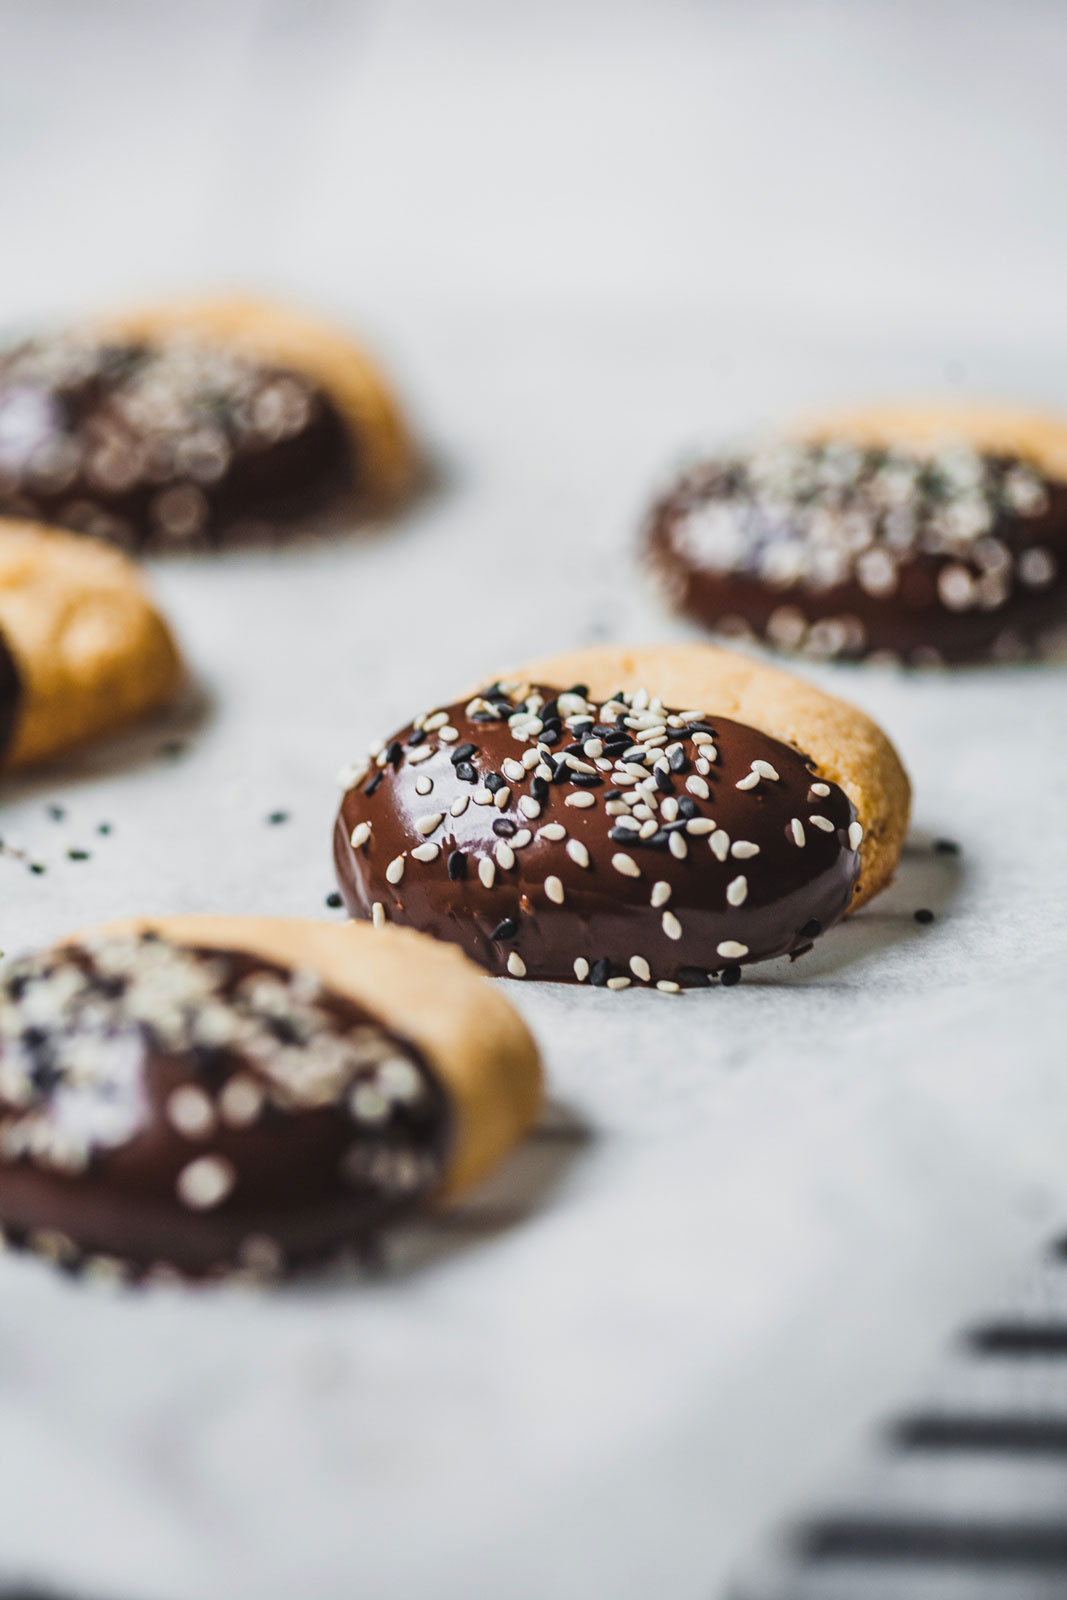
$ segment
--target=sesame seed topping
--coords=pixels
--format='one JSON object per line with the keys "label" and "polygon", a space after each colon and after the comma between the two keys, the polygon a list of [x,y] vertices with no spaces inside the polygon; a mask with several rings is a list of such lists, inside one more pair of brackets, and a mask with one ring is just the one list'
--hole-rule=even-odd
{"label": "sesame seed topping", "polygon": [[176,1186],[178,1197],[186,1207],[196,1210],[212,1209],[222,1203],[232,1191],[236,1181],[236,1173],[231,1163],[219,1155],[205,1155],[191,1162],[179,1173]]}
{"label": "sesame seed topping", "polygon": [[549,875],[544,882],[544,888],[547,898],[555,904],[563,904],[565,897],[564,885],[557,875]]}
{"label": "sesame seed topping", "polygon": [[446,711],[438,711],[423,720],[421,727],[427,732],[432,732],[444,727],[448,722],[448,716]]}
{"label": "sesame seed topping", "polygon": [[809,823],[822,831],[831,833],[835,831],[835,826],[831,820],[820,814],[813,814],[808,817]]}
{"label": "sesame seed topping", "polygon": [[395,885],[402,880],[405,868],[405,859],[402,854],[390,860],[385,873],[387,882]]}
{"label": "sesame seed topping", "polygon": [[854,821],[849,825],[848,836],[849,847],[854,851],[858,850],[860,844],[864,835],[864,831],[861,825],[858,821]]}
{"label": "sesame seed topping", "polygon": [[728,903],[733,906],[740,906],[746,900],[748,892],[747,878],[742,874],[733,879],[727,887],[726,896]]}
{"label": "sesame seed topping", "polygon": [[457,817],[463,814],[467,809],[469,802],[469,796],[465,795],[460,795],[450,804],[449,811],[451,816]]}
{"label": "sesame seed topping", "polygon": [[611,865],[620,874],[636,878],[641,876],[640,868],[631,856],[623,852],[616,852],[612,857]]}
{"label": "sesame seed topping", "polygon": [[495,848],[495,857],[500,869],[509,870],[515,866],[515,854],[513,848],[507,841],[502,839],[497,844]]}
{"label": "sesame seed topping", "polygon": [[579,867],[588,868],[590,861],[589,853],[586,847],[581,841],[572,838],[567,841],[566,853]]}
{"label": "sesame seed topping", "polygon": [[377,928],[384,926],[386,922],[386,917],[384,907],[381,902],[374,902],[371,909],[372,913],[372,925]]}
{"label": "sesame seed topping", "polygon": [[359,849],[364,846],[371,836],[371,823],[364,821],[354,827],[350,836],[350,842],[353,848]]}
{"label": "sesame seed topping", "polygon": [[412,858],[422,863],[428,863],[434,861],[438,856],[440,852],[439,846],[432,842],[427,842],[412,849],[411,854]]}
{"label": "sesame seed topping", "polygon": [[820,782],[813,782],[811,785],[811,793],[817,797],[824,798],[830,794],[830,787],[826,783]]}
{"label": "sesame seed topping", "polygon": [[415,826],[417,831],[423,835],[429,835],[440,826],[444,819],[444,813],[437,812],[424,815],[416,819]]}
{"label": "sesame seed topping", "polygon": [[542,807],[531,795],[522,795],[518,802],[519,809],[523,815],[532,820],[538,818],[541,814]]}
{"label": "sesame seed topping", "polygon": [[538,831],[538,838],[547,840],[551,842],[557,842],[566,838],[566,829],[560,824],[552,823],[544,826]]}
{"label": "sesame seed topping", "polygon": [[630,986],[632,981],[630,977],[620,975],[608,978],[606,985],[610,990],[621,990]]}
{"label": "sesame seed topping", "polygon": [[728,834],[725,830],[717,829],[711,835],[709,839],[709,846],[712,852],[721,863],[727,859],[730,849],[730,839]]}
{"label": "sesame seed topping", "polygon": [[495,883],[496,869],[494,861],[489,857],[483,857],[479,860],[478,869],[479,877],[482,884],[486,889],[492,889]]}
{"label": "sesame seed topping", "polygon": [[429,759],[435,752],[435,747],[428,745],[423,745],[409,752],[407,758],[408,765],[414,765],[419,764]]}
{"label": "sesame seed topping", "polygon": [[761,759],[755,759],[751,764],[752,770],[761,777],[771,781],[780,781],[778,771],[768,762]]}
{"label": "sesame seed topping", "polygon": [[697,775],[693,775],[687,778],[685,785],[687,792],[702,799],[708,799],[710,792],[705,778]]}
{"label": "sesame seed topping", "polygon": [[209,1097],[202,1089],[190,1084],[176,1087],[168,1097],[166,1104],[166,1119],[174,1129],[185,1137],[193,1139],[206,1138],[214,1131],[216,1124],[215,1110]]}
{"label": "sesame seed topping", "polygon": [[677,859],[685,859],[688,854],[688,845],[685,835],[678,830],[669,834],[669,851]]}
{"label": "sesame seed topping", "polygon": [[433,780],[426,776],[420,776],[416,781],[415,787],[416,793],[422,796],[430,793],[434,787]]}
{"label": "sesame seed topping", "polygon": [[760,847],[752,841],[744,840],[739,840],[730,845],[730,854],[737,859],[750,859],[760,853]]}
{"label": "sesame seed topping", "polygon": [[804,847],[806,842],[806,837],[802,822],[797,817],[791,819],[790,826],[792,838],[796,845],[800,847]]}
{"label": "sesame seed topping", "polygon": [[507,970],[510,975],[517,978],[521,978],[525,976],[527,971],[526,964],[517,952],[513,951],[509,953],[507,961]]}
{"label": "sesame seed topping", "polygon": [[750,790],[756,787],[760,780],[760,776],[756,771],[752,771],[740,780],[736,782],[735,787],[739,790]]}
{"label": "sesame seed topping", "polygon": [[528,846],[531,841],[533,836],[530,830],[526,828],[521,828],[514,835],[511,840],[512,847],[517,850]]}
{"label": "sesame seed topping", "polygon": [[659,880],[653,886],[650,899],[651,906],[656,910],[667,904],[671,897],[672,889],[670,884],[664,880]]}
{"label": "sesame seed topping", "polygon": [[673,940],[679,940],[682,936],[682,927],[677,917],[669,910],[665,910],[662,917],[662,928],[665,935]]}
{"label": "sesame seed topping", "polygon": [[573,969],[578,982],[584,982],[588,977],[590,969],[588,961],[583,957],[577,957],[573,964]]}
{"label": "sesame seed topping", "polygon": [[727,959],[736,960],[746,956],[749,952],[748,946],[735,940],[727,940],[717,944],[717,954]]}
{"label": "sesame seed topping", "polygon": [[638,955],[630,957],[629,965],[632,972],[639,980],[646,982],[651,981],[651,970],[646,959]]}
{"label": "sesame seed topping", "polygon": [[681,988],[680,984],[672,980],[658,980],[655,986],[658,991],[666,993],[675,994],[680,992]]}
{"label": "sesame seed topping", "polygon": [[519,761],[509,757],[502,761],[502,770],[505,776],[513,782],[522,782],[526,775],[526,770]]}

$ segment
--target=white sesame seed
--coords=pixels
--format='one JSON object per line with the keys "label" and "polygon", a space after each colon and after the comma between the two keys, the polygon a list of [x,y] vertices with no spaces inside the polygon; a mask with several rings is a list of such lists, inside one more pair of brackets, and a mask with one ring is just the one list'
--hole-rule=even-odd
{"label": "white sesame seed", "polygon": [[509,870],[515,866],[515,854],[510,844],[505,840],[501,840],[496,846],[495,852],[496,860],[501,869]]}
{"label": "white sesame seed", "polygon": [[531,841],[533,836],[530,830],[522,827],[515,835],[513,835],[510,842],[513,849],[517,850],[526,847]]}
{"label": "white sesame seed", "polygon": [[853,821],[850,825],[848,833],[848,840],[850,848],[854,851],[857,850],[863,838],[864,831],[861,825],[858,821]]}
{"label": "white sesame seed", "polygon": [[620,874],[632,877],[640,877],[641,873],[638,865],[631,856],[623,852],[616,852],[612,857],[612,865]]}
{"label": "white sesame seed", "polygon": [[692,734],[692,742],[696,745],[706,745],[712,743],[712,735],[706,731],[700,730]]}
{"label": "white sesame seed", "polygon": [[709,838],[709,845],[712,852],[720,862],[725,861],[730,849],[730,841],[728,833],[721,829],[716,829]]}
{"label": "white sesame seed", "polygon": [[384,907],[381,902],[373,902],[371,912],[372,925],[377,928],[384,926],[386,922],[386,917]]}
{"label": "white sesame seed", "polygon": [[166,1104],[167,1120],[176,1131],[188,1138],[204,1138],[210,1135],[216,1124],[215,1110],[211,1100],[201,1089],[190,1083],[175,1088],[168,1097]]}
{"label": "white sesame seed", "polygon": [[669,910],[665,910],[662,917],[662,928],[665,935],[673,940],[679,940],[682,936],[682,927],[677,917]]}
{"label": "white sesame seed", "polygon": [[366,776],[369,769],[369,762],[350,762],[341,767],[337,773],[336,780],[339,787],[346,792],[358,786]]}
{"label": "white sesame seed", "polygon": [[430,732],[434,731],[446,725],[448,721],[447,711],[440,711],[434,713],[423,721],[422,726],[425,731]]}
{"label": "white sesame seed", "polygon": [[566,806],[582,809],[592,807],[595,803],[595,796],[587,791],[581,790],[566,796],[565,801]]}
{"label": "white sesame seed", "polygon": [[779,781],[779,775],[775,768],[767,761],[760,759],[756,759],[751,763],[752,769],[755,772],[761,777],[773,781]]}
{"label": "white sesame seed", "polygon": [[583,746],[583,753],[592,760],[603,756],[604,748],[603,741],[597,737],[586,740]]}
{"label": "white sesame seed", "polygon": [[493,804],[493,795],[492,791],[484,787],[480,787],[473,792],[472,798],[475,804],[481,806],[489,806]]}
{"label": "white sesame seed", "polygon": [[408,765],[416,765],[425,761],[436,753],[435,747],[423,744],[407,754],[407,761]]}
{"label": "white sesame seed", "polygon": [[[625,816],[631,814],[631,805],[626,801],[620,799],[605,802],[605,812],[608,816],[617,817]],[[577,797],[568,797],[568,804],[572,804]]]}
{"label": "white sesame seed", "polygon": [[385,874],[387,882],[395,885],[402,880],[405,868],[405,859],[403,853],[391,860],[387,866]]}
{"label": "white sesame seed", "polygon": [[455,742],[458,738],[458,731],[454,726],[446,725],[440,729],[438,737],[443,741],[449,743]]}
{"label": "white sesame seed", "polygon": [[544,887],[547,898],[555,904],[563,904],[565,899],[565,893],[563,884],[559,876],[551,875],[544,880]]}
{"label": "white sesame seed", "polygon": [[574,962],[573,967],[576,978],[578,982],[583,982],[587,979],[590,969],[588,961],[583,957],[577,957]]}
{"label": "white sesame seed", "polygon": [[668,993],[679,993],[681,986],[676,982],[672,980],[658,980],[656,984],[656,989],[661,992]]}
{"label": "white sesame seed", "polygon": [[485,889],[492,889],[495,882],[496,867],[494,861],[488,857],[483,857],[479,860],[478,869],[479,877]]}
{"label": "white sesame seed", "polygon": [[677,860],[685,859],[688,854],[688,844],[684,834],[681,830],[672,832],[669,836],[669,851]]}
{"label": "white sesame seed", "polygon": [[813,782],[811,785],[811,793],[819,797],[827,797],[831,792],[828,784],[821,782]]}
{"label": "white sesame seed", "polygon": [[702,777],[706,777],[711,772],[711,764],[708,760],[701,756],[695,762],[696,773]]}
{"label": "white sesame seed", "polygon": [[417,819],[415,823],[416,830],[423,835],[428,835],[437,829],[441,824],[444,818],[444,813],[428,813]]}
{"label": "white sesame seed", "polygon": [[535,771],[535,776],[539,777],[546,782],[551,782],[553,775],[551,770],[547,765],[541,764]]}
{"label": "white sesame seed", "polygon": [[423,863],[433,862],[438,856],[440,852],[439,846],[432,842],[427,842],[412,849],[411,854],[412,858]]}
{"label": "white sesame seed", "polygon": [[639,838],[646,839],[651,837],[659,831],[659,825],[655,818],[649,818],[641,824],[639,831]]}
{"label": "white sesame seed", "polygon": [[652,979],[649,965],[646,959],[638,955],[634,955],[630,959],[629,964],[631,972],[641,981],[648,982]]}
{"label": "white sesame seed", "polygon": [[494,791],[493,802],[496,808],[500,810],[505,809],[510,800],[511,792],[505,785]]}
{"label": "white sesame seed", "polygon": [[662,802],[660,809],[662,818],[666,822],[671,822],[677,819],[678,815],[678,802],[676,798],[672,796],[666,796]]}
{"label": "white sesame seed", "polygon": [[469,803],[469,795],[460,795],[451,804],[449,808],[450,813],[453,817],[457,817],[463,814],[467,808]]}
{"label": "white sesame seed", "polygon": [[218,1155],[205,1155],[188,1164],[178,1175],[176,1186],[178,1197],[183,1204],[193,1210],[209,1210],[220,1204],[231,1192],[236,1181],[236,1171],[230,1162]]}
{"label": "white sesame seed", "polygon": [[621,990],[630,986],[632,981],[630,977],[626,976],[615,976],[607,980],[606,987],[612,990]]}
{"label": "white sesame seed", "polygon": [[651,905],[654,909],[658,909],[669,901],[672,891],[671,884],[663,880],[659,880],[653,885],[650,901]]}
{"label": "white sesame seed", "polygon": [[502,771],[505,777],[514,782],[521,782],[525,778],[526,770],[520,762],[508,756],[502,763]]}
{"label": "white sesame seed", "polygon": [[218,1103],[220,1116],[227,1125],[233,1127],[248,1127],[258,1119],[264,1103],[264,1092],[258,1083],[250,1077],[238,1075],[230,1078],[221,1090]]}
{"label": "white sesame seed", "polygon": [[749,840],[737,840],[730,847],[730,853],[737,859],[749,859],[759,854],[761,847]]}
{"label": "white sesame seed", "polygon": [[641,823],[633,813],[625,814],[617,819],[616,826],[626,831],[632,832],[636,834],[640,832]]}
{"label": "white sesame seed", "polygon": [[517,952],[513,951],[509,955],[507,961],[507,971],[514,977],[520,978],[525,976],[527,970],[525,962]]}
{"label": "white sesame seed", "polygon": [[791,821],[790,826],[792,837],[797,846],[804,847],[806,842],[806,837],[802,822],[798,818],[794,817]]}
{"label": "white sesame seed", "polygon": [[747,878],[743,875],[737,875],[727,887],[726,896],[728,903],[733,906],[739,906],[744,903],[748,892]]}
{"label": "white sesame seed", "polygon": [[525,751],[520,758],[521,764],[525,772],[528,772],[538,765],[541,760],[542,753],[536,748],[532,748]]}
{"label": "white sesame seed", "polygon": [[420,776],[416,781],[415,787],[416,793],[422,796],[430,793],[434,787],[433,780],[426,776]]}
{"label": "white sesame seed", "polygon": [[686,779],[685,788],[691,794],[702,799],[708,799],[710,791],[704,776],[692,775]]}
{"label": "white sesame seed", "polygon": [[752,771],[736,783],[735,787],[739,790],[751,790],[759,783],[760,776],[757,772]]}
{"label": "white sesame seed", "polygon": [[727,940],[717,944],[717,954],[727,959],[735,960],[746,956],[749,952],[749,948],[744,944],[734,940]]}
{"label": "white sesame seed", "polygon": [[522,795],[518,802],[519,810],[523,815],[532,820],[540,816],[541,812],[541,804],[528,795]]}
{"label": "white sesame seed", "polygon": [[367,822],[361,822],[355,826],[350,837],[350,842],[353,848],[360,848],[366,844],[371,835],[371,824]]}
{"label": "white sesame seed", "polygon": [[820,814],[813,814],[808,817],[809,823],[821,830],[827,832],[835,832],[835,826],[831,820]]}
{"label": "white sesame seed", "polygon": [[538,832],[538,838],[544,839],[554,842],[558,842],[566,837],[566,829],[561,825],[557,823],[551,823],[542,827]]}
{"label": "white sesame seed", "polygon": [[716,825],[713,819],[702,817],[695,817],[687,820],[685,828],[686,833],[692,836],[701,836],[711,834],[715,829]]}
{"label": "white sesame seed", "polygon": [[587,868],[589,864],[589,854],[585,845],[579,840],[572,838],[567,841],[566,852],[571,859],[582,868]]}

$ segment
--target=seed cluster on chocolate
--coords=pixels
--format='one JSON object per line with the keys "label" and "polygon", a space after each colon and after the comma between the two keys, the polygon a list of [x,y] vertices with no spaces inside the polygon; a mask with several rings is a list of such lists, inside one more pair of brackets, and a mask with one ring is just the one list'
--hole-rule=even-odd
{"label": "seed cluster on chocolate", "polygon": [[850,800],[836,784],[821,780],[808,759],[787,744],[753,728],[697,709],[672,710],[647,691],[621,692],[597,705],[584,685],[496,684],[471,699],[425,714],[340,775],[345,792],[334,832],[340,891],[352,915],[405,924],[455,942],[492,972],[625,988],[636,982],[668,991],[734,978],[744,963],[802,951],[848,909],[858,875],[862,831]]}
{"label": "seed cluster on chocolate", "polygon": [[260,531],[312,511],[352,485],[354,464],[348,431],[326,394],[301,374],[254,361],[237,352],[173,334],[155,344],[122,342],[73,331],[24,343],[0,357],[0,513],[35,517],[111,540],[127,548],[196,548],[242,532]]}
{"label": "seed cluster on chocolate", "polygon": [[0,1221],[10,1241],[43,1252],[65,1265],[122,1277],[163,1266],[194,1275],[271,1274],[360,1240],[387,1218],[405,1212],[441,1178],[450,1137],[450,1114],[444,1093],[417,1051],[352,1000],[324,989],[313,973],[287,970],[241,952],[187,948],[150,934],[96,939],[14,962],[0,984]]}
{"label": "seed cluster on chocolate", "polygon": [[929,455],[899,447],[865,448],[843,442],[783,442],[694,464],[657,502],[645,535],[652,567],[678,608],[730,634],[756,636],[777,647],[824,659],[877,655],[918,665],[1058,652],[1067,642],[1067,487],[1024,461],[960,445]]}

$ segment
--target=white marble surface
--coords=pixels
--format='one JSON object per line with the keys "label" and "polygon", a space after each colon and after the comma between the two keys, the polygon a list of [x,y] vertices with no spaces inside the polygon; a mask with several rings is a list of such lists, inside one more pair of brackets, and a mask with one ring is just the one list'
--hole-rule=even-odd
{"label": "white marble surface", "polygon": [[[380,535],[154,568],[203,688],[201,706],[174,724],[6,789],[2,836],[49,863],[43,878],[0,856],[0,943],[10,951],[96,917],[137,910],[241,908],[326,915],[334,769],[365,742],[448,689],[527,652],[590,639],[677,637],[630,566],[633,525],[649,485],[682,445],[827,397],[933,388],[1067,402],[1062,300],[1067,229],[1052,179],[1067,120],[1054,60],[1067,26],[1055,7],[784,6],[390,4],[77,6],[0,4],[6,58],[0,166],[5,218],[0,287],[10,316],[159,285],[253,278],[327,300],[377,334],[441,463],[435,493]],[[958,1316],[991,1297],[1031,1244],[1067,1214],[1064,955],[1065,676],[1046,669],[909,677],[845,668],[820,675],[886,721],[916,780],[915,836],[894,889],[792,969],[764,968],[735,989],[672,997],[509,986],[543,1040],[561,1139],[538,1140],[457,1220],[403,1240],[393,1271],[377,1282],[308,1285],[263,1300],[232,1293],[103,1298],[18,1260],[0,1270],[0,1573],[26,1573],[116,1600],[349,1600],[707,1597],[775,1514],[801,1501],[847,1439],[908,1382]],[[929,854],[930,837],[961,841],[959,861]]]}

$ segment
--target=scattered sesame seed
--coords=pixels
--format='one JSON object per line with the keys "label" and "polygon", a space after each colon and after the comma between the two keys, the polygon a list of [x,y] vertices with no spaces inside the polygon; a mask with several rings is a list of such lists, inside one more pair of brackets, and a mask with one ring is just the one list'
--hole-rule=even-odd
{"label": "scattered sesame seed", "polygon": [[677,859],[685,859],[688,854],[688,845],[684,834],[678,830],[669,834],[669,851]]}
{"label": "scattered sesame seed", "polygon": [[624,989],[630,986],[632,981],[630,977],[626,976],[614,976],[607,979],[606,987],[615,991]]}
{"label": "scattered sesame seed", "polygon": [[518,806],[523,815],[532,820],[538,818],[541,813],[541,805],[530,795],[524,795],[519,798]]}
{"label": "scattered sesame seed", "polygon": [[515,854],[512,846],[502,839],[496,844],[495,853],[496,861],[502,870],[511,870],[515,864]]}
{"label": "scattered sesame seed", "polygon": [[730,847],[730,854],[737,859],[749,859],[759,854],[759,846],[751,841],[743,840],[737,840]]}
{"label": "scattered sesame seed", "polygon": [[775,768],[768,762],[762,759],[755,759],[751,764],[752,770],[761,777],[771,781],[779,781],[779,775]]}
{"label": "scattered sesame seed", "polygon": [[282,810],[277,810],[269,813],[266,819],[268,825],[280,825],[286,823],[290,817],[290,812]]}
{"label": "scattered sesame seed", "polygon": [[342,896],[336,890],[326,894],[325,901],[326,906],[331,909],[340,909],[343,904]]}
{"label": "scattered sesame seed", "polygon": [[858,849],[864,835],[864,831],[861,825],[858,821],[854,821],[849,825],[848,836],[849,847],[854,851]]}
{"label": "scattered sesame seed", "polygon": [[675,994],[680,992],[681,988],[680,984],[672,980],[658,980],[655,986],[657,990],[661,992]]}
{"label": "scattered sesame seed", "polygon": [[741,790],[750,790],[756,787],[760,780],[760,776],[756,771],[752,771],[735,784],[736,789]]}
{"label": "scattered sesame seed", "polygon": [[391,860],[387,866],[385,874],[387,882],[394,885],[399,883],[403,878],[405,867],[405,856],[401,854]]}
{"label": "scattered sesame seed", "polygon": [[651,970],[646,959],[638,955],[630,957],[629,965],[632,972],[639,980],[646,982],[651,981]]}
{"label": "scattered sesame seed", "polygon": [[451,816],[457,817],[463,814],[467,808],[469,803],[469,796],[465,795],[461,795],[452,802],[449,808]]}
{"label": "scattered sesame seed", "polygon": [[51,804],[46,807],[46,813],[51,820],[58,822],[65,820],[66,816],[66,811],[64,807],[56,804]]}
{"label": "scattered sesame seed", "polygon": [[520,762],[508,756],[502,763],[502,769],[505,776],[513,782],[522,782],[526,775],[526,770]]}
{"label": "scattered sesame seed", "polygon": [[418,795],[422,796],[430,793],[434,787],[433,780],[426,776],[420,776],[416,781],[415,786],[415,790]]}
{"label": "scattered sesame seed", "polygon": [[798,818],[794,817],[791,821],[790,826],[792,838],[796,845],[800,847],[804,847],[806,842],[806,837],[802,822]]}
{"label": "scattered sesame seed", "polygon": [[567,855],[579,866],[583,868],[588,868],[590,860],[587,848],[581,841],[572,838],[567,841],[566,850]]}
{"label": "scattered sesame seed", "polygon": [[538,831],[538,838],[545,839],[551,842],[558,842],[566,837],[566,829],[560,824],[552,823],[544,826]]}
{"label": "scattered sesame seed", "polygon": [[514,849],[520,849],[528,846],[531,841],[533,836],[531,831],[527,828],[521,828],[514,835],[510,841]]}
{"label": "scattered sesame seed", "polygon": [[429,759],[435,753],[435,747],[428,745],[423,745],[408,753],[407,760],[408,765],[415,765]]}
{"label": "scattered sesame seed", "polygon": [[935,915],[933,911],[928,908],[919,908],[914,913],[914,918],[915,922],[921,925],[927,925],[931,923],[935,920]]}
{"label": "scattered sesame seed", "polygon": [[236,1181],[236,1172],[231,1163],[219,1155],[207,1155],[198,1158],[189,1164],[179,1173],[176,1186],[178,1197],[183,1204],[193,1210],[205,1210],[212,1209],[224,1201],[231,1192]]}
{"label": "scattered sesame seed", "polygon": [[727,887],[726,896],[728,903],[732,906],[740,906],[747,899],[748,887],[747,878],[743,875],[737,875]]}
{"label": "scattered sesame seed", "polygon": [[818,797],[823,798],[829,795],[831,791],[828,784],[821,782],[813,782],[811,785],[811,793]]}
{"label": "scattered sesame seed", "polygon": [[668,903],[671,896],[672,890],[670,883],[660,879],[653,886],[650,899],[652,908],[658,909]]}
{"label": "scattered sesame seed", "polygon": [[512,977],[520,978],[524,977],[527,971],[526,964],[517,952],[513,951],[509,953],[507,961],[507,970]]}
{"label": "scattered sesame seed", "polygon": [[461,881],[466,879],[468,871],[468,861],[466,853],[461,850],[455,849],[448,855],[447,866],[447,872],[450,881]]}
{"label": "scattered sesame seed", "polygon": [[735,940],[721,941],[717,946],[717,954],[728,959],[735,960],[746,956],[749,952],[748,946]]}
{"label": "scattered sesame seed", "polygon": [[588,961],[583,957],[579,957],[575,959],[573,966],[575,976],[578,982],[584,982],[588,977],[590,969]]}
{"label": "scattered sesame seed", "polygon": [[735,965],[731,965],[722,969],[719,976],[721,985],[727,987],[733,986],[741,982],[742,970],[740,966]]}
{"label": "scattered sesame seed", "polygon": [[480,881],[486,889],[492,889],[495,883],[496,867],[494,861],[489,857],[483,857],[479,859],[478,870]]}
{"label": "scattered sesame seed", "polygon": [[835,831],[835,825],[831,820],[820,814],[813,814],[808,816],[808,822],[822,831],[831,833]]}
{"label": "scattered sesame seed", "polygon": [[444,813],[430,813],[416,819],[415,826],[419,834],[428,835],[434,831],[440,826],[444,819]]}
{"label": "scattered sesame seed", "polygon": [[373,902],[371,910],[371,915],[372,925],[379,928],[385,925],[387,919],[384,908],[381,902]]}
{"label": "scattered sesame seed", "polygon": [[961,852],[961,847],[956,841],[946,838],[939,838],[934,841],[933,848],[936,853],[946,855],[959,855]]}
{"label": "scattered sesame seed", "polygon": [[172,1127],[184,1137],[194,1139],[206,1138],[214,1131],[216,1120],[214,1107],[208,1095],[200,1088],[191,1084],[177,1086],[168,1096],[165,1107],[167,1119]]}
{"label": "scattered sesame seed", "polygon": [[432,842],[427,842],[412,849],[411,854],[412,858],[422,863],[428,863],[434,861],[438,856],[440,852],[439,846]]}
{"label": "scattered sesame seed", "polygon": [[691,794],[701,799],[708,799],[710,793],[708,785],[704,777],[692,775],[686,779],[685,788]]}
{"label": "scattered sesame seed", "polygon": [[371,832],[371,823],[364,821],[356,825],[353,829],[350,838],[350,843],[353,848],[358,849],[364,846],[370,838]]}
{"label": "scattered sesame seed", "polygon": [[91,853],[81,848],[69,848],[66,852],[67,858],[72,861],[81,862],[86,861],[91,859]]}
{"label": "scattered sesame seed", "polygon": [[432,732],[444,727],[448,721],[447,711],[440,711],[434,713],[423,721],[422,728],[427,732]]}
{"label": "scattered sesame seed", "polygon": [[682,925],[672,911],[668,910],[663,912],[662,921],[662,928],[667,937],[678,941],[682,936]]}
{"label": "scattered sesame seed", "polygon": [[503,918],[496,926],[490,935],[490,939],[494,942],[504,942],[512,939],[518,934],[518,922],[512,918]]}
{"label": "scattered sesame seed", "polygon": [[639,866],[630,855],[623,852],[616,852],[612,857],[611,863],[614,869],[623,875],[634,877],[641,877],[641,872]]}
{"label": "scattered sesame seed", "polygon": [[712,852],[720,862],[724,862],[727,858],[731,848],[729,835],[725,830],[717,829],[711,835],[709,839],[709,845]]}
{"label": "scattered sesame seed", "polygon": [[596,804],[596,797],[587,791],[578,791],[565,797],[565,805],[577,808],[587,808]]}

